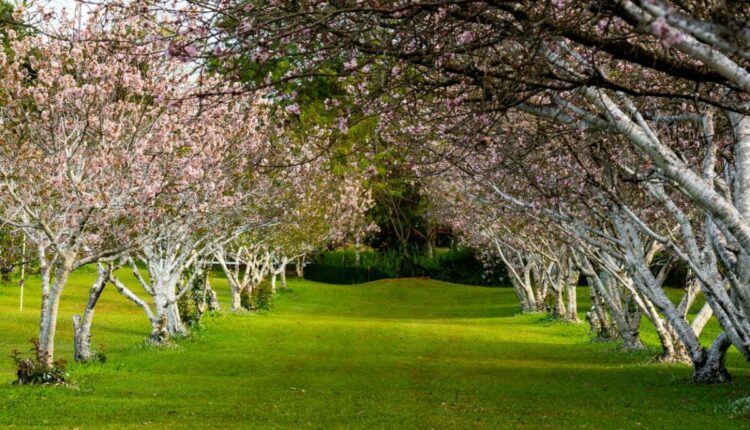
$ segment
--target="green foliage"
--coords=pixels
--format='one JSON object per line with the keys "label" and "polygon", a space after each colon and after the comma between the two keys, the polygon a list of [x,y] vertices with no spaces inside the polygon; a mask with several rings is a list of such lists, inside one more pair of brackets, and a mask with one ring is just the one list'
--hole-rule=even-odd
{"label": "green foliage", "polygon": [[252,297],[252,292],[246,289],[245,289],[241,291],[240,296],[240,304],[243,309],[250,310],[255,310]]}
{"label": "green foliage", "polygon": [[23,246],[23,233],[13,230],[9,227],[0,225],[0,283],[10,283],[12,272],[24,261],[25,257],[22,252]]}
{"label": "green foliage", "polygon": [[61,358],[56,360],[49,366],[45,365],[39,360],[40,354],[39,340],[33,337],[30,341],[32,345],[31,351],[32,355],[28,358],[23,357],[22,353],[15,349],[11,352],[11,357],[17,368],[15,384],[24,385],[58,385],[65,384],[68,379],[68,375],[66,371],[66,361]]}
{"label": "green foliage", "polygon": [[[22,23],[17,22],[14,18],[13,15],[15,8],[14,4],[4,0],[0,0],[0,42],[6,55],[12,55],[12,52],[8,35],[8,30],[12,30],[16,33],[18,37],[23,37],[33,32],[30,27]],[[24,1],[20,1],[19,4],[27,8],[28,4]]]}
{"label": "green foliage", "polygon": [[102,363],[102,364],[107,362],[107,357],[105,353],[104,352],[104,346],[100,344],[100,349],[94,352],[91,356],[87,362],[90,363]]}
{"label": "green foliage", "polygon": [[730,403],[728,408],[729,412],[733,417],[738,418],[750,419],[750,396],[746,396],[735,400]]}
{"label": "green foliage", "polygon": [[[204,300],[204,290],[207,280],[207,274],[204,272],[195,277],[187,292],[177,301],[178,311],[182,322],[191,328],[199,328],[202,315],[201,306]],[[189,278],[192,273],[189,272],[184,275]]]}
{"label": "green foliage", "polygon": [[198,320],[198,313],[197,308],[194,303],[190,296],[191,294],[189,292],[177,301],[177,306],[181,321],[188,326],[194,325]]}
{"label": "green foliage", "polygon": [[252,309],[257,310],[269,310],[272,304],[274,296],[274,292],[272,291],[270,283],[264,282],[257,287],[252,291],[251,297]]}
{"label": "green foliage", "polygon": [[[369,250],[360,253],[360,266],[356,267],[356,252],[352,249],[322,252],[313,258],[313,265],[307,271],[306,278],[320,282],[339,283],[355,283],[386,278],[413,277],[423,277],[471,285],[501,285],[505,279],[505,274],[501,266],[486,268],[470,248],[459,248],[436,249],[431,257],[416,249],[407,254],[397,249]],[[325,269],[313,266],[325,266]],[[337,268],[341,275],[337,274]]]}

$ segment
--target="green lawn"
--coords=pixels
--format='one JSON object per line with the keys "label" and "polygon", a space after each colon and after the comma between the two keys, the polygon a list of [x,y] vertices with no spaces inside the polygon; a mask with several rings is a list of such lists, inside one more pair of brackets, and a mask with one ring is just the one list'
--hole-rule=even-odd
{"label": "green lawn", "polygon": [[[733,350],[728,361],[737,381],[725,386],[702,386],[689,383],[690,368],[653,363],[649,354],[621,353],[614,344],[590,342],[586,326],[546,322],[541,315],[514,316],[516,299],[511,289],[470,287],[433,281],[404,279],[353,286],[337,286],[290,280],[291,290],[279,293],[272,311],[249,315],[223,315],[205,320],[205,329],[175,348],[154,350],[142,346],[149,326],[142,312],[108,287],[97,310],[93,345],[105,345],[108,363],[69,368],[79,388],[18,387],[0,383],[0,427],[27,428],[255,428],[526,429],[552,428],[557,429],[729,429],[750,427],[750,419],[730,416],[730,401],[750,395],[750,371]],[[0,287],[0,353],[7,355],[13,348],[28,349],[27,341],[36,331],[39,290],[29,287],[26,310],[18,312],[17,287]],[[72,357],[71,314],[83,307],[92,273],[76,273],[63,297],[57,356]],[[14,372],[10,359],[0,361],[0,381],[11,381]],[[221,278],[213,282],[225,307],[229,292]],[[580,289],[581,311],[585,309],[586,290]],[[655,338],[649,331],[645,340],[655,346]]]}

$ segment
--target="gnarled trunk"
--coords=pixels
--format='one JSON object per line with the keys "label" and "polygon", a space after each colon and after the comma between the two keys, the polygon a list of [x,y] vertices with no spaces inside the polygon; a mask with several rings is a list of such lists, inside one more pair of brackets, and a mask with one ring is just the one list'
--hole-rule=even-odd
{"label": "gnarled trunk", "polygon": [[728,349],[732,344],[725,332],[723,333],[714,340],[711,346],[706,352],[706,358],[704,362],[696,366],[693,376],[693,382],[711,384],[729,382],[732,378],[725,366],[726,353]]}

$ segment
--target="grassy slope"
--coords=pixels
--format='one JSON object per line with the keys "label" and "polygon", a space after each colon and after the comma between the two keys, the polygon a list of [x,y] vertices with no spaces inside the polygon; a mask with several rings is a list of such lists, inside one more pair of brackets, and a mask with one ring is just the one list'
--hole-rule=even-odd
{"label": "grassy slope", "polygon": [[[225,315],[207,319],[206,329],[174,349],[153,350],[139,346],[149,327],[140,311],[111,290],[105,292],[96,317],[93,343],[107,345],[108,364],[70,367],[80,389],[17,387],[0,383],[0,426],[70,428],[407,428],[594,428],[598,429],[747,428],[750,421],[744,418],[730,419],[726,407],[730,400],[750,394],[750,371],[734,351],[729,362],[738,381],[726,386],[700,386],[687,383],[690,372],[686,367],[655,364],[644,354],[622,354],[611,344],[589,342],[585,325],[546,323],[540,315],[512,316],[516,308],[512,290],[461,286],[425,280],[382,281],[361,286],[333,286],[293,280],[291,290],[280,294],[272,312],[241,316]],[[30,287],[28,307],[22,314],[17,311],[17,288],[0,286],[0,354],[27,347],[26,341],[35,331],[39,292]],[[71,313],[83,305],[91,273],[76,274],[63,299],[58,346],[59,356],[71,357]],[[0,381],[12,380],[11,360],[0,360]],[[216,279],[222,302],[227,304],[227,285]],[[654,337],[649,333],[646,340],[655,345]],[[578,295],[585,302],[584,289]]]}

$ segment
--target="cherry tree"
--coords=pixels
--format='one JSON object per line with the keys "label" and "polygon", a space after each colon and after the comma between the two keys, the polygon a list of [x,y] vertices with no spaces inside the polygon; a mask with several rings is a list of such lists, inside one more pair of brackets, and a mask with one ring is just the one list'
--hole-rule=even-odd
{"label": "cherry tree", "polygon": [[[113,274],[108,277],[120,292],[143,309],[152,324],[152,340],[163,341],[172,336],[186,334],[186,329],[180,319],[177,303],[189,290],[197,278],[201,276],[217,248],[249,230],[258,229],[274,222],[273,216],[258,209],[259,202],[273,190],[268,178],[256,169],[265,158],[268,150],[266,103],[260,98],[244,98],[206,102],[206,98],[196,99],[189,104],[185,102],[182,107],[195,110],[189,116],[199,120],[184,123],[180,135],[170,142],[165,142],[164,150],[173,153],[173,159],[159,167],[177,191],[156,197],[155,206],[161,209],[157,215],[141,225],[141,231],[134,240],[139,246],[129,255],[128,264],[141,288],[149,295],[154,309],[130,289]],[[143,275],[137,262],[147,268],[148,276]]]}
{"label": "cherry tree", "polygon": [[[72,17],[61,17],[38,33],[17,38],[12,30],[7,30],[10,53],[0,53],[0,68],[4,77],[0,86],[0,121],[3,125],[0,138],[0,180],[2,217],[6,223],[22,231],[37,250],[42,282],[42,302],[39,338],[39,360],[48,365],[52,364],[59,299],[71,272],[82,265],[115,258],[135,246],[131,239],[135,237],[141,222],[154,215],[155,197],[168,191],[170,178],[156,175],[155,166],[169,162],[174,155],[160,149],[164,143],[181,134],[187,118],[182,100],[193,87],[183,63],[154,53],[162,49],[146,23],[133,19],[116,19],[103,8],[91,11],[84,24]],[[121,45],[110,40],[130,42]]]}
{"label": "cherry tree", "polygon": [[367,191],[356,177],[334,174],[330,168],[330,159],[320,158],[314,162],[290,163],[287,167],[276,170],[273,176],[276,187],[269,195],[266,210],[276,213],[276,222],[267,228],[252,231],[218,248],[216,257],[228,279],[232,293],[232,310],[240,310],[242,294],[250,294],[266,277],[270,276],[272,290],[275,290],[277,277],[281,277],[282,287],[286,287],[286,267],[291,260],[299,259],[329,243],[337,243],[368,226],[363,214],[371,204],[371,199]]}

